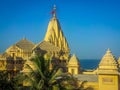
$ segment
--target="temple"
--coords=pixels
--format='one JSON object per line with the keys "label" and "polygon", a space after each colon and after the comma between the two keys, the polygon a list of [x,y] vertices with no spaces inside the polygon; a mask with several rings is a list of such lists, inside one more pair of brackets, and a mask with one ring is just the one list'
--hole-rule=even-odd
{"label": "temple", "polygon": [[46,59],[50,57],[51,57],[53,61],[51,62],[55,63],[55,65],[62,69],[65,72],[67,72],[71,74],[80,81],[78,82],[81,83],[85,81],[86,81],[83,86],[85,88],[83,89],[92,90],[120,90],[120,58],[117,60],[110,50],[110,49],[107,50],[105,54],[102,58],[98,66],[98,67],[93,70],[89,71],[90,70],[86,71],[83,69],[82,68],[80,64],[80,60],[78,58],[75,54],[71,55],[69,46],[66,38],[64,35],[58,19],[57,20],[56,10],[56,6],[54,6],[52,14],[54,14],[53,15],[48,25],[47,31],[45,36],[44,39],[37,44],[35,44],[25,38],[22,39],[16,43],[7,48],[5,52],[1,54],[0,55],[0,71],[6,70],[10,72],[11,73],[11,77],[15,76],[18,72],[22,71],[25,72],[29,72],[25,67],[26,63],[29,63],[29,65],[32,65],[29,61],[31,57],[35,55],[35,54],[39,54],[43,55]]}
{"label": "temple", "polygon": [[60,59],[63,60],[68,60],[69,55],[70,51],[67,40],[66,39],[63,33],[59,22],[56,15],[56,6],[54,6],[53,11],[53,16],[48,25],[47,31],[45,36],[44,41],[50,42],[52,44],[60,49],[60,53],[59,51],[60,55]]}

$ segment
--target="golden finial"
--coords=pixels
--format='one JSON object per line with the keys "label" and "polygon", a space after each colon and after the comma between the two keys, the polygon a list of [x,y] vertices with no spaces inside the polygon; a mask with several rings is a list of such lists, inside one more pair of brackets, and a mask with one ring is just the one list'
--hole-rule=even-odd
{"label": "golden finial", "polygon": [[111,51],[108,47],[107,53],[111,53]]}
{"label": "golden finial", "polygon": [[26,40],[26,37],[24,35],[23,40]]}

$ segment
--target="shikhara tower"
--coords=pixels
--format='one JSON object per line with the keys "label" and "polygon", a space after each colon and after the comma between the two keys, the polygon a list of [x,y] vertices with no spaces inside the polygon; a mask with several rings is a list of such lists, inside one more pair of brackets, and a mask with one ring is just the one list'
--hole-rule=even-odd
{"label": "shikhara tower", "polygon": [[62,56],[59,58],[64,59],[68,59],[69,54],[70,50],[68,44],[68,43],[63,33],[59,22],[56,16],[56,6],[54,6],[52,13],[53,16],[48,25],[47,31],[45,36],[44,41],[50,42],[52,44],[60,49],[60,52]]}

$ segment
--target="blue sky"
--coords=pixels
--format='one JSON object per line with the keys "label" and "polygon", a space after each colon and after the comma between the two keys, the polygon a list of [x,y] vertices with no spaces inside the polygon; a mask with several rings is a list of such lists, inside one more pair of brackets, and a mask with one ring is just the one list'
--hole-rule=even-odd
{"label": "blue sky", "polygon": [[0,37],[1,35],[0,42],[0,53],[4,52],[7,48],[17,42],[24,37],[25,37],[29,40],[35,43],[38,43],[42,41],[45,35],[47,28],[48,23],[52,16],[50,13],[52,9],[54,4],[56,4],[57,8],[57,18],[59,19],[63,32],[66,37],[70,47],[72,55],[74,53],[81,59],[100,59],[105,53],[108,48],[110,48],[114,55],[118,58],[120,55],[120,1],[118,0],[0,0]]}

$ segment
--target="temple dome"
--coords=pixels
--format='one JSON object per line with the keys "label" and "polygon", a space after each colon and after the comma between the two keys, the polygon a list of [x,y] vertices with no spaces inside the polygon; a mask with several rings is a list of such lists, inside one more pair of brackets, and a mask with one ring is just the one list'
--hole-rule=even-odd
{"label": "temple dome", "polygon": [[14,45],[20,48],[25,51],[32,51],[32,49],[35,45],[35,44],[29,41],[25,38],[22,39]]}
{"label": "temple dome", "polygon": [[79,65],[79,61],[75,54],[73,54],[73,55],[70,59],[68,65],[76,65],[74,66]]}
{"label": "temple dome", "polygon": [[70,59],[68,63],[68,72],[72,74],[79,74],[81,70],[80,67],[79,61],[75,54],[73,54],[73,55]]}

